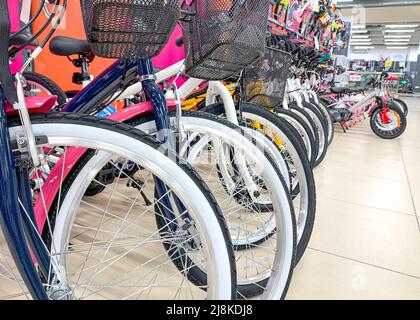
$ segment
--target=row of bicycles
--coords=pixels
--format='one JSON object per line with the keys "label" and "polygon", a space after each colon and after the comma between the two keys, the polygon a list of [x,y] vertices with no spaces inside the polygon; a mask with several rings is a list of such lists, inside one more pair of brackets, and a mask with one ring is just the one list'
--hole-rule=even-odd
{"label": "row of bicycles", "polygon": [[[81,0],[81,6],[87,41],[53,36],[66,12],[67,0],[38,0],[38,6],[28,23],[11,34],[7,0],[0,0],[0,152],[2,160],[0,174],[0,221],[3,237],[0,241],[0,299],[90,299],[280,299],[286,296],[294,269],[304,254],[313,230],[316,207],[316,193],[313,169],[321,163],[334,136],[334,121],[328,109],[311,86],[310,71],[316,69],[323,57],[319,51],[301,46],[286,37],[269,34],[268,17],[273,5],[268,0],[198,0],[192,1],[164,0]],[[27,69],[48,43],[53,54],[69,58],[77,69],[72,80],[83,85],[83,90],[66,94],[51,80]],[[185,48],[185,59],[162,70],[153,69],[151,58],[159,54],[177,24],[181,25],[184,36],[176,44]],[[118,59],[95,79],[89,74],[89,65],[97,56]],[[29,47],[32,53],[19,72],[11,76],[8,66],[20,51]],[[35,35],[28,32],[31,24],[42,15],[48,17],[43,27]],[[46,34],[41,42],[37,40],[42,33]]]}

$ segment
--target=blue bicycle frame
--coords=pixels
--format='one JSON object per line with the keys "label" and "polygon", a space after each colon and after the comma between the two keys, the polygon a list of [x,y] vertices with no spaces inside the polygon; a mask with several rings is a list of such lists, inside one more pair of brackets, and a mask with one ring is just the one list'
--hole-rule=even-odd
{"label": "blue bicycle frame", "polygon": [[[0,223],[10,251],[20,273],[30,293],[34,299],[48,299],[32,259],[31,251],[37,261],[40,269],[45,275],[50,269],[50,261],[45,250],[45,246],[41,240],[30,231],[33,215],[30,190],[27,170],[15,164],[21,159],[13,154],[5,109],[5,97],[0,86],[0,155],[2,162],[0,169],[0,192],[2,196],[0,203]],[[164,94],[155,82],[152,63],[149,58],[137,61],[117,61],[106,70],[73,98],[63,111],[88,113],[93,110],[123,85],[135,80],[138,74],[141,79],[143,89],[152,103],[159,140],[174,149],[174,140],[170,128],[170,118]],[[159,197],[164,201],[164,205],[168,208],[172,207],[167,194],[167,186],[155,177],[156,186]],[[175,198],[179,212],[186,212],[183,204]],[[170,215],[167,220],[174,221],[175,217]],[[23,201],[19,204],[19,198]],[[174,223],[170,224],[174,227]]]}

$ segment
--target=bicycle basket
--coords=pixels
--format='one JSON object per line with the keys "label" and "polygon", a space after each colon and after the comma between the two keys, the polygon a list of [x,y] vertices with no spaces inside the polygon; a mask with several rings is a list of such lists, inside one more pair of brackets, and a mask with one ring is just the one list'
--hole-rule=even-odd
{"label": "bicycle basket", "polygon": [[[196,14],[191,16],[188,22],[183,22],[185,51],[186,51],[186,72],[188,76],[208,80],[220,80],[225,79],[237,73],[260,58],[264,53],[266,32],[268,23],[269,0],[196,0],[189,6],[189,10]],[[187,6],[184,1],[183,8]]]}
{"label": "bicycle basket", "polygon": [[267,47],[264,57],[245,70],[243,82],[244,85],[245,99],[250,102],[273,108],[282,104],[283,102],[287,79],[289,75],[289,71],[292,64],[292,58],[290,54],[273,48]]}
{"label": "bicycle basket", "polygon": [[92,50],[96,55],[107,58],[128,59],[133,59],[150,58],[159,54],[167,42],[179,18],[180,12],[180,7],[179,0],[81,0],[84,24],[88,40],[91,44]]}

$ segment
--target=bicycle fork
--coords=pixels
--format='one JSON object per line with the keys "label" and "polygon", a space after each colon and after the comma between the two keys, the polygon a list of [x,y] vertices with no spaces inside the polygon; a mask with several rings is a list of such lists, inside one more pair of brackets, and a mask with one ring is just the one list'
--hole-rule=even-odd
{"label": "bicycle fork", "polygon": [[22,217],[22,209],[18,199],[18,195],[22,195],[26,192],[30,192],[28,184],[25,191],[19,188],[18,179],[15,170],[15,160],[12,151],[10,136],[5,109],[5,97],[0,86],[0,156],[2,160],[2,164],[0,168],[0,191],[2,198],[0,202],[0,224],[9,249],[19,271],[33,298],[44,300],[48,298],[44,290],[27,244],[27,240],[25,236],[25,229]]}
{"label": "bicycle fork", "polygon": [[[156,78],[153,71],[152,63],[150,59],[143,59],[139,61],[138,72],[141,78],[142,87],[152,103],[155,119],[158,140],[162,142],[170,148],[168,149],[175,151],[176,143],[174,135],[171,129],[171,126],[168,107],[167,108],[166,99],[162,91],[156,83]],[[187,227],[190,225],[191,218],[182,202],[181,202],[177,196],[171,194],[164,182],[159,179],[154,177],[158,195],[158,199],[162,199],[163,202],[166,208],[172,208],[175,206],[184,217]],[[166,219],[172,231],[176,232],[179,228],[176,222],[177,220],[175,214],[171,212],[168,212]]]}

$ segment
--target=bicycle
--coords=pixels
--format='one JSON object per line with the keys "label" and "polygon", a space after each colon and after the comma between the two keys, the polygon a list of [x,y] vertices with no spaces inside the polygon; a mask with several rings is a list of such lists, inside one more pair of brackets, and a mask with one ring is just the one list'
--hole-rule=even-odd
{"label": "bicycle", "polygon": [[[193,295],[215,299],[230,299],[236,295],[236,280],[232,246],[222,217],[214,199],[198,176],[168,148],[141,132],[130,127],[107,120],[76,114],[54,113],[29,116],[20,79],[21,72],[16,75],[17,90],[9,73],[7,47],[9,28],[7,1],[0,1],[1,56],[0,127],[2,166],[0,177],[0,187],[3,197],[0,207],[1,226],[14,261],[31,296],[36,299],[62,299],[81,298],[86,296],[108,298],[114,297],[139,298],[146,292],[146,296],[156,297],[152,292],[167,282],[167,293],[176,298],[189,298]],[[119,234],[123,229],[127,233],[127,225],[116,225],[114,233],[102,232],[103,220],[126,221],[133,229],[135,225],[129,218],[130,210],[120,217],[107,213],[111,205],[112,195],[98,222],[90,243],[72,236],[72,231],[90,237],[76,224],[70,223],[81,217],[78,210],[86,203],[80,199],[93,178],[88,176],[92,173],[70,171],[71,178],[59,177],[61,191],[56,195],[45,195],[41,190],[35,195],[46,200],[46,196],[52,197],[58,220],[54,228],[63,231],[50,234],[52,242],[45,241],[45,236],[41,237],[32,203],[33,195],[30,185],[31,177],[46,173],[45,167],[52,162],[57,169],[57,157],[64,162],[61,171],[68,170],[65,159],[73,152],[84,153],[83,162],[77,162],[78,167],[100,170],[104,165],[113,163],[118,169],[120,179],[123,174],[123,164],[127,162],[136,164],[151,179],[143,179],[142,189],[153,201],[150,205],[156,209],[156,217],[165,222],[171,216],[184,222],[185,229],[177,225],[178,237],[172,230],[177,220],[171,219],[159,229],[152,227],[149,235],[146,224],[141,228],[144,238],[131,236],[131,245],[136,245],[118,256],[114,248],[124,248],[130,238]],[[94,283],[87,269],[89,255],[87,255],[79,273],[74,276],[71,271],[83,251],[83,244],[88,250],[103,250],[97,258],[101,263],[89,266],[96,271],[108,259],[106,254],[114,254],[113,264],[102,270],[102,276],[112,269],[119,273],[112,265],[125,266],[122,279],[114,274],[111,293],[97,278]],[[133,278],[127,279],[130,264],[126,254],[136,255],[152,243],[163,243],[159,254],[159,246],[152,245],[157,255],[132,269],[132,273],[146,275],[141,270],[149,262],[148,271],[153,270],[150,263],[157,269],[167,268],[172,273],[152,284],[155,274],[149,279],[136,278],[137,286],[133,286]],[[171,280],[178,279],[182,285],[189,276],[189,271],[200,263],[207,265],[205,290],[190,285],[188,289],[171,284]],[[20,119],[7,119],[5,111],[5,98],[19,111]],[[142,59],[139,64],[139,71],[147,71],[151,61]],[[159,124],[164,123],[166,108],[162,105],[152,105],[157,110],[162,107]],[[171,5],[174,19],[178,17],[178,2]],[[188,263],[186,268],[175,267],[174,260]],[[52,231],[52,227],[46,219],[47,230]],[[64,10],[56,16],[60,22]],[[138,218],[147,217],[147,209]],[[138,283],[142,280],[146,282],[144,288]],[[102,245],[94,245],[100,237]],[[118,193],[116,184],[111,190]],[[183,205],[189,210],[179,211]],[[193,224],[195,233],[190,233]],[[86,207],[82,215],[86,218]]]}
{"label": "bicycle", "polygon": [[[313,61],[309,60],[311,55],[304,55],[305,51],[283,37],[271,36],[268,41],[271,50],[267,52],[265,59],[272,68],[268,67],[258,72],[258,80],[256,83],[252,78],[253,72],[246,84],[247,101],[262,103],[267,107],[277,110],[280,116],[287,117],[287,119],[299,132],[305,144],[308,154],[313,166],[319,165],[325,156],[327,151],[328,142],[332,142],[333,136],[333,129],[328,111],[320,105],[317,95],[308,86],[308,81],[306,75],[305,67],[317,62],[318,54],[311,53]],[[272,83],[277,84],[272,88]],[[305,81],[302,85],[302,77]]]}
{"label": "bicycle", "polygon": [[406,128],[407,122],[405,114],[398,105],[394,104],[390,95],[389,86],[390,82],[396,79],[385,72],[381,75],[380,80],[371,79],[368,84],[373,86],[373,91],[366,95],[359,95],[366,91],[366,88],[330,88],[331,93],[323,95],[326,99],[332,103],[328,106],[335,115],[336,121],[341,123],[343,128],[348,129],[347,123],[353,122],[362,117],[365,118],[366,112],[370,118],[370,125],[373,132],[382,139],[394,139],[403,134]]}

